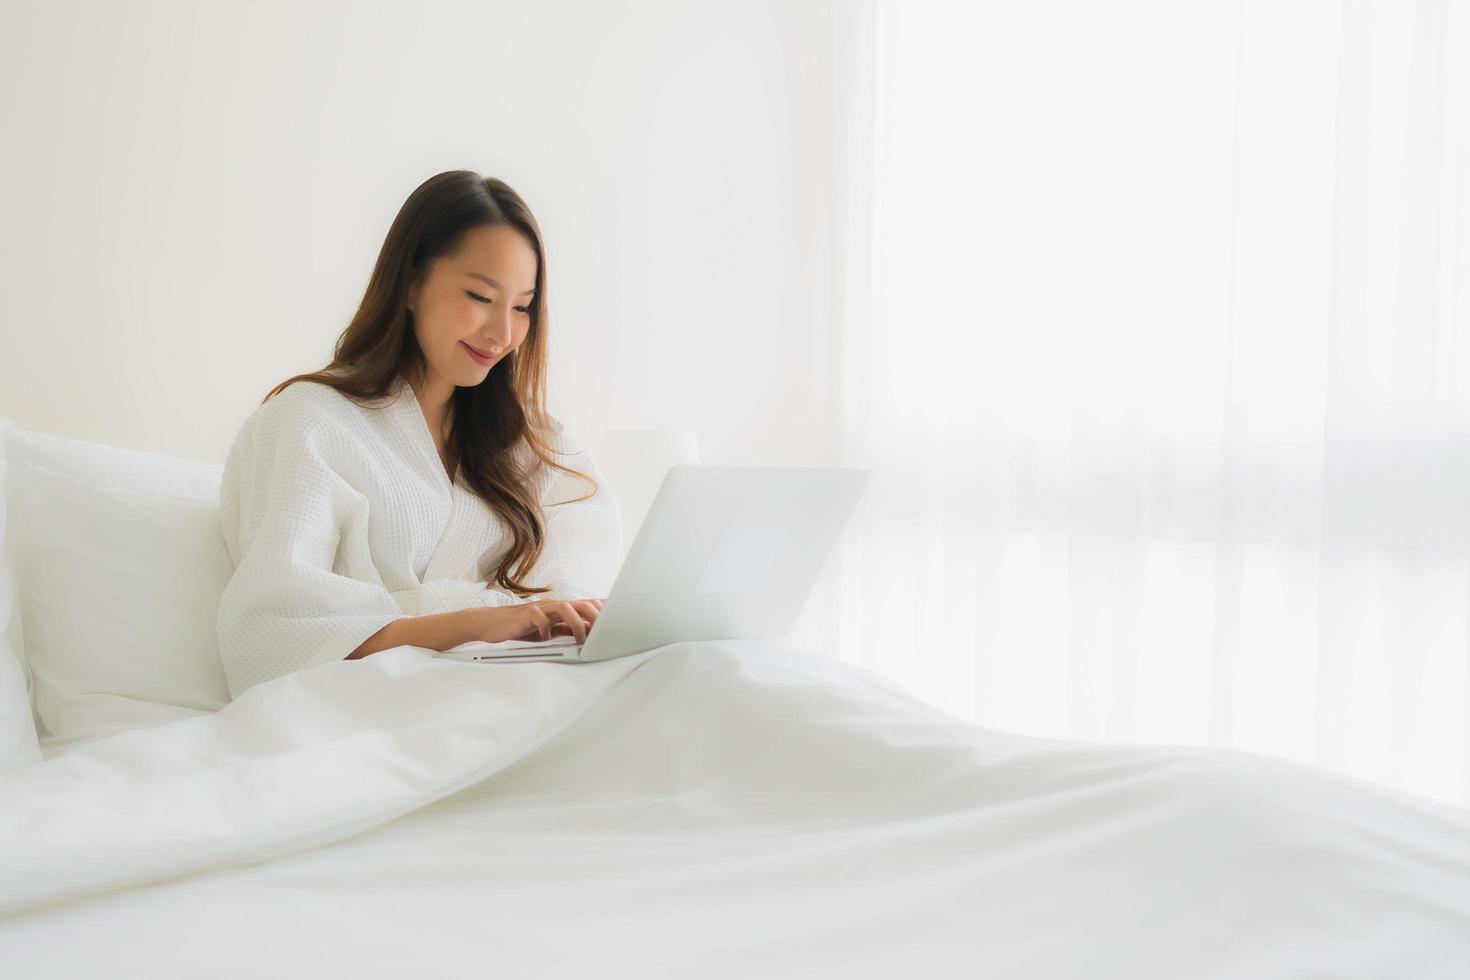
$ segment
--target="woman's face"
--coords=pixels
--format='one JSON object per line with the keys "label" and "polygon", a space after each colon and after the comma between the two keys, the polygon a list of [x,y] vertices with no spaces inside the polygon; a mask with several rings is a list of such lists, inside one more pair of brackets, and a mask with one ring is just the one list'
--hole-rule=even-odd
{"label": "woman's face", "polygon": [[[531,326],[530,308],[538,270],[535,250],[516,229],[506,226],[482,226],[467,232],[457,255],[440,257],[428,265],[427,274],[410,286],[408,306],[413,313],[413,329],[430,371],[452,386],[478,386],[498,362],[522,343]],[[471,349],[491,355],[488,361],[476,357]]]}

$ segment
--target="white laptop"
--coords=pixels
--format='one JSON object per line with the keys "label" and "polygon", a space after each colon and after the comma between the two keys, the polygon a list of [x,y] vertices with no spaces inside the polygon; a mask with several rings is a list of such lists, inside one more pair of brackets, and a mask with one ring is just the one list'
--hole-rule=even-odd
{"label": "white laptop", "polygon": [[633,655],[675,642],[737,638],[776,639],[790,631],[871,476],[872,469],[851,467],[727,466],[683,463],[672,466],[662,481],[584,644],[571,635],[540,641],[469,642],[435,654],[437,658],[486,662],[593,662]]}

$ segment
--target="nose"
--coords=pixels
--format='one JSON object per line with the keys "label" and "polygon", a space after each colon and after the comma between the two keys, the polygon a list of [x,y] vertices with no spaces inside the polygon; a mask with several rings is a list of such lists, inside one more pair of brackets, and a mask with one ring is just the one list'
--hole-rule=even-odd
{"label": "nose", "polygon": [[503,312],[492,312],[479,338],[476,343],[483,348],[496,352],[502,352],[510,345],[513,334],[512,330],[511,313],[502,305]]}

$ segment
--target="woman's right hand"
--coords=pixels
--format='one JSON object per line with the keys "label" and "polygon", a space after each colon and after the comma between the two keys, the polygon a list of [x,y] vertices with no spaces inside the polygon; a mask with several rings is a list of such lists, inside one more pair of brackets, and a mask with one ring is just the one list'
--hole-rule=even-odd
{"label": "woman's right hand", "polygon": [[603,600],[594,598],[575,600],[535,600],[499,607],[487,607],[477,611],[481,614],[477,639],[489,642],[502,642],[510,640],[533,641],[549,640],[557,636],[573,635],[578,645],[585,643],[587,636],[603,605]]}

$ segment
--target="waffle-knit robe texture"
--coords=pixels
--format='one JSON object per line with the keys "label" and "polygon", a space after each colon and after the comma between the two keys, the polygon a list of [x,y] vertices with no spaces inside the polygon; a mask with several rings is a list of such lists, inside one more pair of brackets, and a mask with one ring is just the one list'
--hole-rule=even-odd
{"label": "waffle-knit robe texture", "polygon": [[[220,653],[232,698],[262,681],[343,658],[389,622],[408,616],[550,598],[605,598],[620,563],[622,531],[619,503],[592,457],[557,422],[553,442],[559,463],[588,474],[599,486],[587,501],[568,503],[593,489],[585,480],[542,465],[537,481],[547,529],[543,553],[525,581],[554,591],[523,599],[482,580],[511,542],[497,515],[457,477],[452,484],[436,449],[428,423],[410,385],[400,377],[389,397],[365,407],[326,385],[297,381],[260,406],[245,420],[228,452],[220,489],[222,532],[235,568],[219,603],[217,626]],[[524,441],[517,448],[529,459]]]}

